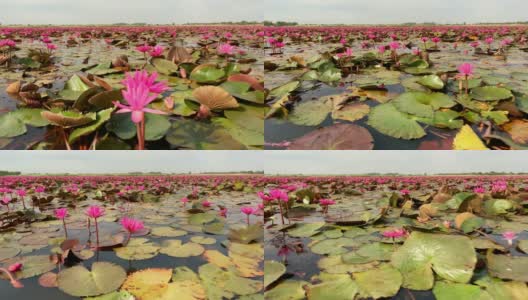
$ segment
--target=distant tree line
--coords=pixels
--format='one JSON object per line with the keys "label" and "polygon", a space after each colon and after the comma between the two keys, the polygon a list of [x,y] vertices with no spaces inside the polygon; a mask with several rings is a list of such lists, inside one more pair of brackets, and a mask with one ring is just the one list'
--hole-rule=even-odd
{"label": "distant tree line", "polygon": [[278,26],[276,27],[285,26],[297,26],[298,24],[297,22],[293,22],[279,21],[274,22],[272,21],[265,21],[263,22],[264,26]]}
{"label": "distant tree line", "polygon": [[18,172],[6,171],[0,170],[0,176],[14,176],[22,174],[20,173],[22,172]]}

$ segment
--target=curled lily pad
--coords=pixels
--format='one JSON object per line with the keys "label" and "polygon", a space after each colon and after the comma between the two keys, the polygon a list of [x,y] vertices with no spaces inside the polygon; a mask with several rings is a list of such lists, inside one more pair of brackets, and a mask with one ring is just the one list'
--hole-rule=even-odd
{"label": "curled lily pad", "polygon": [[87,126],[83,127],[75,128],[71,133],[68,139],[68,142],[71,143],[75,142],[76,140],[82,136],[90,134],[94,132],[100,128],[105,122],[109,120],[113,111],[113,108],[108,108],[108,109],[97,112],[97,117],[96,122]]}
{"label": "curled lily pad", "polygon": [[423,85],[434,90],[439,90],[444,88],[444,83],[441,78],[437,75],[428,75],[421,78],[417,81],[418,83]]}
{"label": "curled lily pad", "polygon": [[82,93],[90,88],[78,75],[73,75],[65,84],[64,88],[59,94],[60,97],[65,100],[75,101],[76,100],[80,97]]}
{"label": "curled lily pad", "polygon": [[288,147],[289,150],[371,150],[373,147],[373,138],[366,128],[351,124],[337,124],[330,126],[315,130],[293,141]]}
{"label": "curled lily pad", "polygon": [[197,88],[193,92],[193,96],[198,102],[212,110],[222,110],[232,108],[237,108],[239,105],[235,98],[230,95],[227,91],[219,87],[213,86],[205,86]]}
{"label": "curled lily pad", "polygon": [[41,113],[42,117],[48,120],[52,124],[66,128],[81,126],[89,123],[96,120],[97,116],[95,112],[85,114],[75,111],[63,111],[59,112],[47,111],[42,111]]}
{"label": "curled lily pad", "polygon": [[482,87],[478,87],[471,89],[470,96],[474,99],[482,101],[493,101],[509,99],[513,97],[513,95],[509,89],[493,86],[486,86]]}
{"label": "curled lily pad", "polygon": [[125,270],[121,266],[106,262],[94,262],[92,265],[92,270],[90,271],[83,266],[76,266],[65,269],[58,274],[57,280],[59,289],[68,294],[77,297],[94,296],[108,293],[117,290],[125,280],[126,276]]}

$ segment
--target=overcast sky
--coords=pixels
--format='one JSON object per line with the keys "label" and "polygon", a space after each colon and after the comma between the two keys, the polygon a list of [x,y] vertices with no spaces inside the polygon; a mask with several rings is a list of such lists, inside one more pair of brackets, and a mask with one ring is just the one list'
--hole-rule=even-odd
{"label": "overcast sky", "polygon": [[429,173],[455,173],[489,171],[516,172],[528,172],[528,156],[524,151],[512,152],[500,151],[266,151],[265,166],[265,172],[271,174],[279,173],[302,174],[356,174],[376,172],[381,173],[390,173],[394,172],[418,174]]}
{"label": "overcast sky", "polygon": [[189,22],[211,22],[253,20],[261,21],[264,17],[261,0],[132,0],[0,0],[0,21],[4,24],[109,24],[122,22],[129,23],[142,22],[154,24],[169,24],[174,23],[181,24]]}
{"label": "overcast sky", "polygon": [[256,151],[131,151],[0,151],[0,170],[19,171],[26,173],[111,173],[144,172],[183,173],[191,172],[195,173],[204,172],[249,171],[263,171],[263,162],[259,159],[261,153]]}
{"label": "overcast sky", "polygon": [[354,24],[382,24],[414,22],[462,23],[516,21],[527,21],[528,1],[524,0],[443,0],[439,1],[427,0],[223,0],[191,0],[187,1],[173,0],[59,0],[0,0],[0,22],[8,24],[108,24],[121,22],[172,23],[233,21],[248,20],[277,20],[296,21],[300,23],[310,23],[333,24],[339,23]]}
{"label": "overcast sky", "polygon": [[155,171],[168,173],[205,172],[219,172],[249,170],[263,170],[271,174],[356,174],[373,172],[386,173],[394,172],[407,173],[431,173],[492,171],[515,172],[528,172],[528,155],[523,151],[468,151],[464,152],[460,151],[149,151],[143,152],[129,151],[0,151],[0,170],[21,171],[27,173],[119,173],[140,171],[145,172]]}
{"label": "overcast sky", "polygon": [[343,23],[348,24],[387,24],[411,22],[464,23],[518,21],[527,20],[528,1],[523,0],[398,0],[272,0],[265,0],[265,19],[294,21],[302,23],[333,24]]}

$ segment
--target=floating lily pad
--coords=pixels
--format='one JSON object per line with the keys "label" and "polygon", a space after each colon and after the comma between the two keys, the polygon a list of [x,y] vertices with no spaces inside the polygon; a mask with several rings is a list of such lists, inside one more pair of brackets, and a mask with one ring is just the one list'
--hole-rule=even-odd
{"label": "floating lily pad", "polygon": [[330,126],[315,130],[293,141],[288,147],[289,150],[371,150],[373,147],[373,138],[366,128],[351,124],[337,124]]}
{"label": "floating lily pad", "polygon": [[377,130],[382,133],[396,138],[409,139],[417,139],[422,137],[426,134],[423,128],[414,120],[408,115],[399,111],[392,103],[387,103],[376,106],[372,109],[369,115],[368,124]]}
{"label": "floating lily pad", "polygon": [[83,266],[76,266],[65,269],[58,274],[57,280],[59,289],[72,296],[80,297],[102,295],[117,290],[125,280],[126,276],[125,270],[121,266],[106,262],[94,262],[92,265],[92,270],[90,271]]}
{"label": "floating lily pad", "polygon": [[513,97],[513,95],[510,90],[504,88],[492,86],[486,86],[482,87],[478,87],[471,89],[470,96],[474,99],[482,101],[493,101],[509,99]]}
{"label": "floating lily pad", "polygon": [[161,246],[160,253],[168,255],[174,257],[184,257],[199,256],[204,252],[204,248],[200,245],[192,242],[184,243],[180,240],[165,240]]}

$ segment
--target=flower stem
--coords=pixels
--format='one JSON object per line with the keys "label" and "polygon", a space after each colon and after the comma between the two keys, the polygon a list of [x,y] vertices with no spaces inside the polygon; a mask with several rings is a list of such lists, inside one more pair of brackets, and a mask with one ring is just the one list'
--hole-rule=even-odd
{"label": "flower stem", "polygon": [[63,217],[62,222],[63,220],[63,225],[65,233],[65,237],[67,240],[68,236],[68,232],[67,231],[65,219]]}
{"label": "flower stem", "polygon": [[285,224],[284,219],[282,205],[280,201],[278,203],[280,210],[281,219],[282,221],[282,225],[283,225]]}
{"label": "flower stem", "polygon": [[247,216],[247,224],[249,227],[250,223],[250,218],[248,214]]}
{"label": "flower stem", "polygon": [[96,234],[96,238],[97,248],[99,248],[99,240],[98,227],[98,223],[96,217],[95,220]]}

